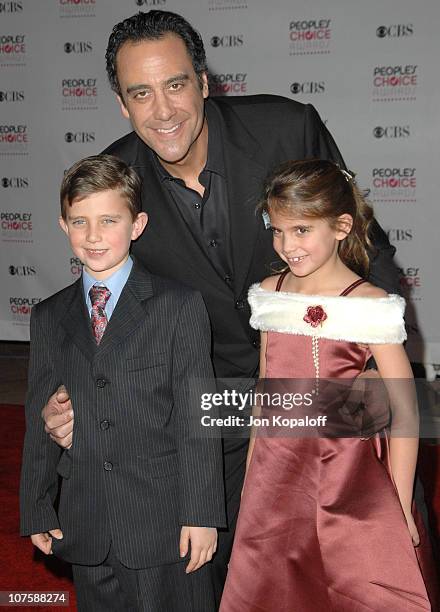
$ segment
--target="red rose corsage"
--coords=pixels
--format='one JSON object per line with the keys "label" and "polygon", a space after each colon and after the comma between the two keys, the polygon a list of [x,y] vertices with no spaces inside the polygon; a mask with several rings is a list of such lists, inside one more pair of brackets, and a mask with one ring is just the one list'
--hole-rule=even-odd
{"label": "red rose corsage", "polygon": [[315,328],[323,323],[327,318],[327,316],[322,306],[319,305],[315,306],[308,306],[306,314],[303,319],[303,320],[308,323]]}

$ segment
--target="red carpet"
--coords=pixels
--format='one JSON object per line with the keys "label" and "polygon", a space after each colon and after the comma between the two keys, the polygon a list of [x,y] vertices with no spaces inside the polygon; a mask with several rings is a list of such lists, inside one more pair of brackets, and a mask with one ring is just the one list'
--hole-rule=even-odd
{"label": "red carpet", "polygon": [[70,607],[47,606],[31,607],[20,607],[15,609],[32,611],[39,610],[76,610],[76,603],[71,576],[70,567],[52,556],[47,557],[34,548],[29,538],[22,538],[18,535],[19,509],[18,494],[22,447],[24,432],[24,407],[0,405],[0,416],[1,437],[0,446],[0,505],[1,511],[0,534],[0,591],[70,591]]}
{"label": "red carpet", "polygon": [[[21,406],[0,405],[1,438],[0,459],[0,503],[1,513],[0,536],[0,591],[70,591],[70,607],[20,607],[19,610],[76,610],[74,590],[71,580],[70,567],[53,557],[46,557],[33,547],[29,538],[20,538],[18,534],[18,493],[22,446],[24,431],[24,412]],[[419,466],[431,517],[431,525],[440,538],[440,447],[433,445],[422,445]]]}

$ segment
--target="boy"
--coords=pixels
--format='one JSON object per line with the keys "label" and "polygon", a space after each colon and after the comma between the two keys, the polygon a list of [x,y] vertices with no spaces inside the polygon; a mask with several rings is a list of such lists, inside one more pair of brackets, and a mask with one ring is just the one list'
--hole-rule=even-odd
{"label": "boy", "polygon": [[[147,214],[140,211],[140,179],[125,163],[109,155],[97,155],[79,161],[65,174],[61,189],[61,225],[76,256],[83,262],[83,275],[78,281],[39,304],[31,314],[31,351],[21,486],[21,535],[30,535],[35,546],[47,554],[52,552],[72,564],[79,610],[102,611],[142,610],[170,612],[214,609],[209,600],[194,602],[204,589],[205,568],[188,577],[213,557],[216,548],[217,528],[225,525],[220,441],[193,431],[196,422],[201,423],[197,403],[189,401],[194,395],[193,381],[212,378],[209,322],[199,293],[149,273],[129,256],[130,242],[139,238],[147,223]],[[66,385],[75,407],[75,432],[71,448],[63,452],[46,436],[39,410],[60,384]],[[58,490],[58,475],[62,476],[58,511],[53,508]],[[190,551],[191,557],[186,569],[181,560]]]}

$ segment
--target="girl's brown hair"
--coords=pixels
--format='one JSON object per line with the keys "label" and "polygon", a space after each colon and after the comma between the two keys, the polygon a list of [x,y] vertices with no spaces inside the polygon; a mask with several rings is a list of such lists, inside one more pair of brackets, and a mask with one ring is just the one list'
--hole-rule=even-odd
{"label": "girl's brown hair", "polygon": [[342,170],[334,163],[326,160],[313,159],[301,161],[288,161],[278,168],[266,181],[263,199],[258,209],[270,214],[271,211],[299,218],[313,218],[326,219],[334,229],[339,229],[338,218],[344,214],[349,214],[353,220],[352,229],[341,242],[339,248],[339,256],[346,265],[362,276],[368,274],[369,264],[369,252],[373,248],[367,234],[373,219],[373,208],[366,202],[350,174]]}

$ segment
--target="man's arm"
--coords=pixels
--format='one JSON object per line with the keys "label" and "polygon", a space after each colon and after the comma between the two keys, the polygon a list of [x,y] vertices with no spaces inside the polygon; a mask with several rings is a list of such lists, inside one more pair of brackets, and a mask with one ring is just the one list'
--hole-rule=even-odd
{"label": "man's arm", "polygon": [[[368,278],[371,283],[384,289],[389,293],[400,293],[398,271],[393,259],[396,250],[390,243],[386,234],[375,219],[370,228],[369,237],[374,248],[370,254],[370,268]],[[306,105],[305,116],[304,135],[305,157],[327,159],[335,162],[342,168],[346,169],[345,163],[333,138],[321,120],[318,113],[312,105]]]}
{"label": "man's arm", "polygon": [[26,416],[26,431],[24,443],[20,490],[20,531],[22,535],[28,535],[42,533],[59,528],[58,520],[53,505],[57,493],[58,483],[56,468],[61,451],[44,432],[44,424],[40,416],[41,406],[45,404],[48,398],[58,386],[52,355],[53,347],[49,346],[49,337],[50,321],[45,326],[41,320],[42,315],[47,317],[47,312],[42,312],[37,305],[31,312],[31,342],[28,381],[28,389],[25,408]]}

